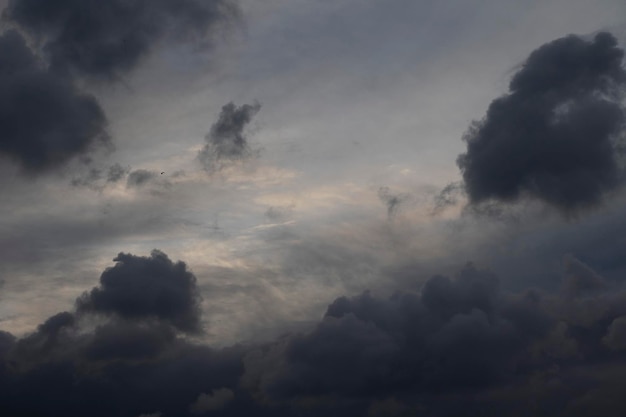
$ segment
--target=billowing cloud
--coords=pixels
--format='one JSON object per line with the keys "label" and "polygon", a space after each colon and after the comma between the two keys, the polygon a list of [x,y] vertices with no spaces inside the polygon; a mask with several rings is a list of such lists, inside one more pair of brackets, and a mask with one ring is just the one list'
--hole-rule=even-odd
{"label": "billowing cloud", "polygon": [[149,319],[156,318],[161,321],[169,323],[180,330],[195,332],[200,330],[200,297],[196,284],[196,279],[183,262],[173,262],[162,252],[154,250],[148,258],[121,253],[114,259],[116,265],[104,271],[100,279],[100,286],[83,295],[77,302],[77,312],[92,312],[118,316],[128,319]]}
{"label": "billowing cloud", "polygon": [[[498,276],[469,264],[454,277],[434,276],[421,287],[394,292],[389,298],[366,292],[354,297],[339,297],[328,306],[325,316],[311,332],[287,334],[269,343],[213,349],[183,337],[172,325],[172,316],[150,306],[133,315],[117,302],[114,314],[91,318],[104,310],[82,308],[85,296],[77,301],[78,311],[52,315],[31,334],[20,338],[0,331],[0,410],[7,415],[53,416],[116,415],[132,417],[154,414],[184,416],[207,414],[219,416],[373,415],[502,416],[525,415],[606,415],[607,408],[621,414],[626,404],[613,388],[626,371],[625,292],[607,283],[606,292],[561,294],[531,289],[517,293],[502,292]],[[133,277],[159,276],[163,269],[185,269],[184,264],[174,264],[158,251],[148,259],[129,255],[102,275],[113,273],[126,278],[118,282],[102,279],[102,293],[118,284],[117,300],[126,292],[131,306],[143,306],[145,297],[123,282],[130,279],[143,293],[160,292],[164,280]],[[569,257],[566,272],[583,266]],[[588,266],[584,273],[595,273]]]}
{"label": "billowing cloud", "polygon": [[5,19],[16,23],[43,43],[43,50],[50,61],[53,70],[65,72],[69,70],[78,74],[110,79],[134,68],[142,58],[151,52],[157,43],[163,40],[200,42],[208,39],[221,24],[238,16],[239,10],[235,2],[228,0],[176,0],[138,1],[116,0],[101,1],[97,0],[62,0],[51,2],[43,0],[10,0],[4,14]]}
{"label": "billowing cloud", "polygon": [[[617,294],[610,291],[592,297],[584,295],[568,298],[535,290],[512,294],[500,291],[498,277],[467,264],[455,279],[439,276],[432,277],[420,291],[400,291],[385,299],[366,292],[356,298],[340,297],[329,306],[324,318],[311,333],[283,338],[272,345],[248,354],[243,383],[265,401],[272,403],[307,404],[309,413],[323,410],[340,415],[340,409],[360,416],[379,408],[382,402],[393,404],[399,415],[419,414],[444,416],[463,415],[503,416],[522,415],[584,415],[601,409],[603,402],[610,401],[619,410],[625,409],[626,402],[615,399],[609,385],[616,382],[610,368],[626,370],[626,359],[623,342],[624,291]],[[596,402],[582,406],[578,396],[592,396]]]}
{"label": "billowing cloud", "polygon": [[245,104],[239,107],[231,102],[223,106],[218,119],[212,126],[210,131],[206,137],[206,143],[202,150],[199,152],[198,157],[205,170],[212,172],[218,170],[225,163],[244,159],[250,157],[253,153],[248,143],[248,140],[243,131],[262,107],[259,103],[251,104]]}
{"label": "billowing cloud", "polygon": [[0,64],[0,154],[17,162],[26,173],[34,175],[60,167],[76,156],[84,155],[96,145],[108,143],[105,115],[94,97],[80,92],[69,79],[60,76],[45,67],[30,50],[22,36],[15,31],[8,31],[0,36],[0,54],[3,58]]}
{"label": "billowing cloud", "polygon": [[459,156],[458,162],[471,203],[479,203],[491,199],[510,202],[528,196],[541,200],[568,213],[583,208],[598,204],[604,196],[622,184],[624,176],[620,165],[626,120],[624,110],[620,102],[626,82],[626,72],[622,66],[623,53],[612,34],[601,32],[590,41],[571,35],[545,44],[533,52],[511,80],[508,93],[492,102],[483,120],[474,123],[466,135],[467,152]]}

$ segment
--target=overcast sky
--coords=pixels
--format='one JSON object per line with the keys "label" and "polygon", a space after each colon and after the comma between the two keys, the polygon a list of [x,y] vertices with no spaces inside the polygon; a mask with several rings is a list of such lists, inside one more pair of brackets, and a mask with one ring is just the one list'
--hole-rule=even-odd
{"label": "overcast sky", "polygon": [[[0,403],[12,415],[176,416],[189,415],[551,415],[626,415],[626,404],[613,385],[626,368],[626,234],[624,176],[626,3],[617,0],[467,1],[403,0],[155,0],[4,0],[0,54],[0,385],[15,387]],[[167,391],[170,378],[186,380],[173,392]],[[108,399],[97,393],[115,386]],[[35,406],[27,398],[43,398]]]}

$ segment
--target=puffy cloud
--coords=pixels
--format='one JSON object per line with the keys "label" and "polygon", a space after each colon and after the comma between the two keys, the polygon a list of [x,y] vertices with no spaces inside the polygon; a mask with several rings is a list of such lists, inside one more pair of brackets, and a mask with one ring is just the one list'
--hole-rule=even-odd
{"label": "puffy cloud", "polygon": [[208,39],[222,23],[237,18],[239,14],[238,6],[230,0],[168,0],[146,1],[109,0],[105,2],[94,0],[62,0],[51,2],[43,0],[10,0],[3,16],[17,24],[43,42],[43,49],[50,61],[53,69],[64,72],[71,71],[77,74],[112,79],[135,67],[141,59],[153,50],[156,44],[165,39],[181,42],[199,42]]}
{"label": "puffy cloud", "polygon": [[528,196],[541,200],[567,213],[598,204],[604,196],[621,185],[624,177],[619,161],[623,146],[626,118],[620,101],[626,81],[626,72],[622,66],[623,50],[618,47],[616,39],[610,33],[600,32],[590,41],[572,35],[547,43],[533,52],[511,80],[508,93],[492,102],[483,120],[474,123],[466,134],[467,152],[459,156],[457,162],[462,172],[465,186],[471,203],[475,204],[491,199],[509,202]]}
{"label": "puffy cloud", "polygon": [[0,35],[0,54],[3,58],[0,64],[0,154],[17,162],[27,174],[35,175],[60,167],[73,158],[85,154],[97,145],[108,144],[109,139],[106,130],[107,122],[103,111],[94,97],[80,92],[73,84],[71,80],[61,76],[47,68],[36,57],[26,44],[25,40],[15,31],[11,30]]}
{"label": "puffy cloud", "polygon": [[154,250],[149,257],[144,257],[121,253],[114,259],[116,265],[104,271],[101,276],[99,286],[84,294],[77,301],[77,312],[90,312],[119,316],[126,319],[156,319],[170,324],[180,330],[196,332],[201,330],[200,319],[200,304],[201,298],[196,283],[196,278],[187,268],[184,262],[173,262],[162,252]]}

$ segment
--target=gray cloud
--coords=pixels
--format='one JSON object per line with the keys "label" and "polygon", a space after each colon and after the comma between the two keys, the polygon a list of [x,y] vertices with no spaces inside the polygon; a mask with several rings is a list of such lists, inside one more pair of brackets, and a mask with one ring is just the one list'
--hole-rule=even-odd
{"label": "gray cloud", "polygon": [[141,59],[152,51],[157,43],[165,39],[181,42],[200,42],[208,39],[222,23],[239,17],[239,10],[235,2],[228,0],[168,0],[129,2],[124,0],[111,0],[104,2],[96,0],[63,0],[51,2],[43,0],[11,0],[4,12],[4,18],[16,23],[43,43],[43,50],[51,63],[53,70],[109,79],[115,78],[137,66]]}
{"label": "gray cloud", "polygon": [[250,157],[252,154],[247,138],[244,133],[244,130],[261,108],[260,103],[250,104],[245,104],[239,107],[235,106],[232,102],[223,106],[218,119],[212,126],[210,131],[206,137],[206,143],[202,150],[199,152],[198,157],[205,170],[212,172],[220,169],[223,163],[240,160]]}
{"label": "gray cloud", "polygon": [[380,200],[384,203],[387,208],[387,215],[390,220],[394,218],[397,213],[399,209],[401,204],[407,200],[408,195],[404,194],[393,194],[389,187],[384,186],[379,188],[378,192],[378,196]]}
{"label": "gray cloud", "polygon": [[[600,415],[610,403],[610,410],[624,410],[626,403],[611,388],[626,367],[626,353],[624,341],[625,292],[607,283],[606,291],[563,296],[532,289],[516,293],[502,292],[497,276],[468,264],[453,278],[434,276],[422,286],[396,292],[387,298],[366,292],[354,297],[339,297],[329,305],[323,318],[311,332],[286,334],[269,343],[216,349],[193,343],[176,333],[171,314],[160,315],[151,306],[136,315],[116,306],[117,315],[106,315],[92,325],[91,316],[103,310],[81,309],[84,297],[77,300],[78,312],[63,312],[50,317],[31,334],[19,339],[1,331],[0,337],[0,410],[11,415],[53,416],[117,415],[132,417],[158,410],[164,415],[190,416],[209,412],[218,416],[258,415],[263,416],[396,414],[512,416],[519,415]],[[126,299],[133,309],[144,304],[133,286],[141,287],[141,292],[154,293],[164,288],[163,280],[144,277],[158,277],[164,268],[185,270],[184,264],[173,264],[164,254],[155,252],[150,259],[126,255],[128,263],[141,264],[119,275],[117,299]],[[119,263],[105,271],[102,277],[128,267]],[[102,292],[109,291],[113,283],[102,279]]]}
{"label": "gray cloud", "polygon": [[3,58],[0,68],[0,153],[18,163],[27,174],[35,175],[60,167],[73,158],[85,154],[99,144],[107,144],[109,139],[106,130],[107,120],[95,97],[79,92],[70,80],[59,76],[40,63],[26,44],[24,39],[15,31],[9,31],[0,36],[0,54]]}
{"label": "gray cloud", "polygon": [[83,295],[77,302],[77,311],[119,315],[121,317],[131,319],[146,319],[155,318],[168,323],[183,331],[197,332],[201,330],[200,319],[200,295],[196,286],[196,279],[183,262],[174,263],[162,252],[154,250],[149,257],[142,257],[121,253],[114,259],[117,265],[104,271],[100,279],[100,286]]}
{"label": "gray cloud", "polygon": [[[467,265],[454,280],[439,275],[428,280],[421,291],[399,291],[387,299],[377,297],[368,292],[356,297],[341,297],[329,306],[324,318],[313,332],[301,335],[292,335],[276,342],[269,348],[248,353],[243,384],[271,403],[300,404],[306,400],[308,412],[329,411],[341,415],[339,410],[361,415],[376,404],[375,399],[394,398],[400,411],[412,410],[417,414],[444,416],[467,415],[502,416],[525,415],[582,415],[600,412],[608,400],[618,410],[625,409],[626,403],[614,397],[610,385],[616,381],[608,368],[626,370],[626,357],[622,342],[623,291],[616,293],[609,291],[592,298],[585,296],[569,299],[535,290],[514,294],[501,292],[495,275]],[[554,384],[545,392],[547,380],[542,376],[551,374]],[[578,400],[582,396],[594,398],[583,406]]]}
{"label": "gray cloud", "polygon": [[158,177],[158,174],[155,172],[143,169],[139,169],[133,171],[129,173],[127,180],[127,187],[141,187],[151,182]]}
{"label": "gray cloud", "polygon": [[625,113],[619,101],[626,83],[626,72],[622,66],[623,53],[612,34],[602,32],[589,41],[573,35],[553,41],[540,47],[532,53],[510,82],[508,94],[493,101],[482,121],[474,123],[466,135],[467,152],[459,156],[458,162],[471,203],[475,204],[490,199],[513,202],[527,195],[539,199],[568,213],[583,208],[598,204],[606,194],[621,185],[624,176],[619,163],[623,144],[618,143],[624,133]]}
{"label": "gray cloud", "polygon": [[432,214],[435,215],[440,213],[446,209],[447,207],[456,205],[459,201],[459,197],[463,196],[464,190],[463,184],[459,182],[454,182],[445,186],[434,198],[434,206],[432,210]]}

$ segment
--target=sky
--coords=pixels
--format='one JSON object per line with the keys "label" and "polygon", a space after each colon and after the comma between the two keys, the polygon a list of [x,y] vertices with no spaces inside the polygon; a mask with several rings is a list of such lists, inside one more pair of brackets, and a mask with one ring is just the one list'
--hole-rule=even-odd
{"label": "sky", "polygon": [[0,377],[0,414],[41,417],[74,416],[164,417],[205,415],[228,416],[624,416],[626,404],[619,387],[626,370],[626,171],[626,17],[626,3],[615,0],[525,0],[521,1],[347,0],[0,0]]}

